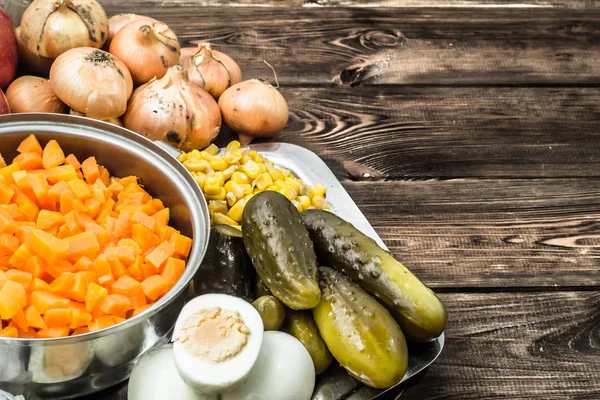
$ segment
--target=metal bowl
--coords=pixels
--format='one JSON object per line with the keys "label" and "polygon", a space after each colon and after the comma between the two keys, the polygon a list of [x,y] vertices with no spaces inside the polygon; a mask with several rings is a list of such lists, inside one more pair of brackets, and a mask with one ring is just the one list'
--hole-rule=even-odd
{"label": "metal bowl", "polygon": [[16,156],[16,148],[24,138],[33,132],[43,145],[50,139],[56,139],[67,154],[72,153],[82,160],[92,155],[115,176],[137,175],[152,196],[160,198],[171,211],[171,225],[193,239],[193,245],[185,272],[175,286],[148,310],[117,325],[95,332],[71,337],[52,339],[26,339],[0,338],[0,388],[13,393],[58,399],[84,395],[107,388],[128,378],[137,358],[153,346],[166,341],[186,298],[187,289],[205,254],[210,228],[207,206],[201,191],[188,171],[164,149],[146,138],[114,125],[79,117],[51,114],[21,114],[0,116],[0,151],[7,161]]}

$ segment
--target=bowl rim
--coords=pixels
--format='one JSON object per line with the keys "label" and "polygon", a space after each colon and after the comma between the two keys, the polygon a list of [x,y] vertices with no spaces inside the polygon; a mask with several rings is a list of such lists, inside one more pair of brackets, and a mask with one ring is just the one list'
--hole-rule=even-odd
{"label": "bowl rim", "polygon": [[[11,345],[27,347],[49,345],[67,345],[90,341],[123,331],[157,314],[165,308],[185,290],[187,290],[206,253],[210,232],[209,212],[206,200],[202,191],[189,171],[171,154],[160,145],[138,133],[113,124],[84,117],[66,114],[38,113],[0,114],[0,142],[4,134],[21,133],[25,135],[38,131],[88,138],[90,133],[94,134],[91,138],[102,141],[108,145],[121,147],[128,151],[136,149],[140,149],[153,155],[166,167],[172,170],[181,183],[185,184],[185,191],[180,185],[176,185],[188,201],[193,194],[195,200],[191,203],[197,207],[190,207],[190,211],[193,234],[193,245],[186,264],[186,271],[172,288],[150,307],[137,315],[111,326],[96,331],[70,336],[55,338],[16,338],[0,336],[0,341]],[[198,248],[198,240],[203,237],[203,239]]]}

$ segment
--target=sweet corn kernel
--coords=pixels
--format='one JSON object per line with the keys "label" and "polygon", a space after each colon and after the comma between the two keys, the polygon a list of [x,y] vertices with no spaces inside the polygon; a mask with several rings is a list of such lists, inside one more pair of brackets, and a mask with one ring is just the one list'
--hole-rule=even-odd
{"label": "sweet corn kernel", "polygon": [[290,195],[291,193],[291,198],[288,197],[290,200],[295,198],[299,195],[293,186],[284,181],[278,181],[274,184],[280,188],[280,189],[289,191]]}
{"label": "sweet corn kernel", "polygon": [[214,143],[212,144],[211,144],[206,148],[202,151],[209,154],[212,156],[216,156],[218,154],[219,150],[219,149]]}
{"label": "sweet corn kernel", "polygon": [[220,187],[217,193],[215,194],[206,194],[205,192],[205,196],[207,200],[225,200],[226,196],[226,192],[224,188],[225,187]]}
{"label": "sweet corn kernel", "polygon": [[234,172],[236,172],[237,168],[237,166],[236,165],[232,165],[223,170],[223,174],[226,181],[227,180],[231,178]]}
{"label": "sweet corn kernel", "polygon": [[195,180],[201,189],[202,189],[203,191],[206,178],[206,174],[202,173],[196,173],[193,175]]}
{"label": "sweet corn kernel", "polygon": [[211,215],[215,213],[219,213],[226,214],[228,210],[227,204],[226,201],[222,200],[211,200],[213,201],[209,201],[208,208]]}
{"label": "sweet corn kernel", "polygon": [[261,191],[263,191],[274,183],[269,173],[262,173],[257,179],[256,181],[255,188],[257,188]]}
{"label": "sweet corn kernel", "polygon": [[293,200],[296,196],[294,195],[296,195],[295,191],[291,188],[287,187],[289,188],[281,188],[277,191],[280,193],[284,195],[288,200]]}
{"label": "sweet corn kernel", "polygon": [[251,180],[245,173],[240,171],[237,171],[232,174],[231,179],[233,181],[239,184],[250,184]]}
{"label": "sweet corn kernel", "polygon": [[189,159],[185,164],[186,168],[190,171],[195,172],[203,172],[205,173],[213,170],[209,161],[203,159],[193,160]]}
{"label": "sweet corn kernel", "polygon": [[237,222],[232,219],[226,215],[219,213],[214,213],[213,215],[213,219],[216,224],[226,224],[231,226],[232,225],[238,225]]}
{"label": "sweet corn kernel", "polygon": [[262,156],[259,155],[255,150],[251,150],[248,154],[248,155],[250,158],[252,160],[258,163],[262,163],[264,161]]}
{"label": "sweet corn kernel", "polygon": [[231,192],[227,192],[226,195],[227,204],[231,207],[232,206],[235,204],[236,204],[237,200],[236,196]]}
{"label": "sweet corn kernel", "polygon": [[225,154],[223,157],[223,158],[228,164],[232,165],[236,164],[235,165],[239,164],[239,161],[241,157],[241,154],[238,155],[234,154]]}
{"label": "sweet corn kernel", "polygon": [[188,156],[189,153],[182,152],[177,158],[181,163],[183,163],[187,160]]}
{"label": "sweet corn kernel", "polygon": [[220,189],[225,190],[222,183],[223,183],[222,177],[215,173],[206,177],[204,184],[203,190],[206,195],[214,195],[220,193]]}
{"label": "sweet corn kernel", "polygon": [[242,171],[245,172],[248,177],[252,179],[256,179],[260,173],[261,171],[259,165],[255,162],[251,160],[248,160],[241,168]]}
{"label": "sweet corn kernel", "polygon": [[280,170],[282,174],[286,177],[293,177],[293,176],[290,170],[283,168],[280,169]]}
{"label": "sweet corn kernel", "polygon": [[299,193],[300,191],[301,186],[300,181],[294,178],[287,177],[286,179],[285,177],[285,183],[289,184],[295,191]]}
{"label": "sweet corn kernel", "polygon": [[219,171],[223,171],[227,169],[228,167],[228,163],[220,156],[216,156],[210,160],[210,166],[215,170]]}
{"label": "sweet corn kernel", "polygon": [[245,206],[247,201],[243,199],[242,199],[238,201],[229,209],[228,216],[235,221],[240,222],[242,218],[243,212]]}
{"label": "sweet corn kernel", "polygon": [[311,202],[314,207],[318,209],[322,209],[325,203],[325,199],[321,196],[320,195],[316,195],[312,197]]}
{"label": "sweet corn kernel", "polygon": [[283,174],[275,167],[271,165],[267,164],[266,166],[267,170],[271,176],[273,180],[273,181],[284,180],[285,180],[285,178]]}
{"label": "sweet corn kernel", "polygon": [[306,209],[312,205],[311,200],[308,196],[304,195],[300,195],[298,199],[303,209]]}
{"label": "sweet corn kernel", "polygon": [[299,212],[302,212],[303,210],[303,208],[299,201],[292,199],[291,201],[294,206],[296,207]]}
{"label": "sweet corn kernel", "polygon": [[225,152],[226,154],[230,154],[239,149],[241,146],[240,142],[236,140],[232,141],[226,146]]}
{"label": "sweet corn kernel", "polygon": [[319,196],[324,197],[326,192],[326,187],[321,184],[317,183],[317,184],[313,186],[313,191],[314,195],[318,195]]}

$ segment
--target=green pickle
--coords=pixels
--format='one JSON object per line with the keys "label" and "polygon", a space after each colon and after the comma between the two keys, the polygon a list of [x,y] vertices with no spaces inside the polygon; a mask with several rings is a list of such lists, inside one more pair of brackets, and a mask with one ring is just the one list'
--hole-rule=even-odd
{"label": "green pickle", "polygon": [[290,308],[297,310],[302,309],[310,309],[316,306],[320,299],[320,292],[317,280],[317,270],[316,255],[308,232],[297,209],[285,196],[273,191],[267,191],[254,195],[246,204],[242,218],[242,228],[244,243],[257,273],[261,279],[274,296]]}
{"label": "green pickle", "polygon": [[329,367],[332,362],[332,356],[327,346],[321,337],[310,311],[296,311],[287,309],[286,318],[284,326],[284,330],[300,341],[308,351],[314,363],[316,375],[322,373]]}
{"label": "green pickle", "polygon": [[388,311],[358,285],[341,273],[327,267],[320,267],[319,271],[322,300],[312,311],[314,320],[323,339],[333,356],[348,373],[361,382],[371,387],[383,389],[393,386],[401,381],[407,370],[408,356],[406,340],[399,326]]}
{"label": "green pickle", "polygon": [[263,321],[265,331],[279,330],[286,316],[286,313],[283,305],[279,300],[272,296],[262,296],[255,300],[252,304],[259,313]]}
{"label": "green pickle", "polygon": [[369,293],[374,296],[386,306],[401,326],[403,332],[409,340],[420,342],[432,341],[444,331],[448,319],[444,306],[435,294],[402,264],[396,260],[389,252],[384,250],[372,239],[361,232],[348,222],[330,212],[319,210],[307,210],[302,213],[303,221],[309,231],[320,262],[344,273]]}

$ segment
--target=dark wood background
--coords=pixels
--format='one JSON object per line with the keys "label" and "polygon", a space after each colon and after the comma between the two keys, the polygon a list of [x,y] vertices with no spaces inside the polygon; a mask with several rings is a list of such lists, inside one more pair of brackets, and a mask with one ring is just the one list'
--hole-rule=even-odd
{"label": "dark wood background", "polygon": [[441,295],[449,311],[446,348],[440,359],[402,397],[408,399],[600,399],[600,36],[600,1],[533,0],[518,2],[503,0],[383,0],[373,1],[343,0],[199,1],[187,0],[141,1],[100,0],[110,15],[122,12],[146,13],[169,24],[185,46],[207,40],[238,61],[246,78],[272,77],[264,59],[274,66],[292,114],[290,123],[278,140],[304,145],[324,158],[394,254]]}

